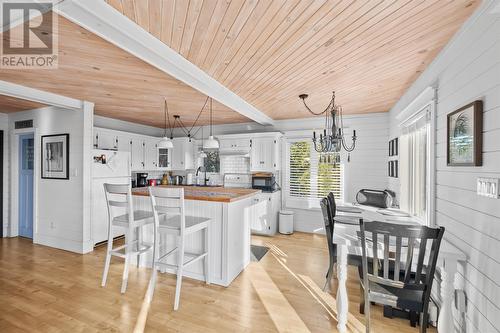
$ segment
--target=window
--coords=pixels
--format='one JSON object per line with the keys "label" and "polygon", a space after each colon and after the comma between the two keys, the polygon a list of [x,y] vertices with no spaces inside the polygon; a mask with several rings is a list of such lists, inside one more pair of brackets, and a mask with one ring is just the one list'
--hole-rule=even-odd
{"label": "window", "polygon": [[343,180],[342,164],[331,161],[320,161],[320,153],[315,152],[310,139],[302,139],[287,141],[286,182],[285,186],[286,206],[294,208],[318,208],[320,199],[326,196],[329,192],[333,192],[338,201],[342,201],[343,195],[342,178]]}
{"label": "window", "polygon": [[207,156],[204,160],[204,165],[206,172],[213,173],[219,173],[220,169],[220,161],[219,152],[217,151],[208,151],[206,152]]}
{"label": "window", "polygon": [[427,108],[418,113],[418,117],[409,124],[402,126],[402,134],[400,140],[400,203],[401,209],[407,212],[418,219],[424,224],[430,224],[430,160],[430,108]]}

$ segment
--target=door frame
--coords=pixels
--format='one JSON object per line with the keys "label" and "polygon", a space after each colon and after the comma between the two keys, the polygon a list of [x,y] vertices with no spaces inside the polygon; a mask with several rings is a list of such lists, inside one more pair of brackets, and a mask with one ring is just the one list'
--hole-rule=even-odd
{"label": "door frame", "polygon": [[0,130],[0,238],[4,237],[3,231],[4,227],[4,222],[3,224],[4,216],[3,212],[4,206],[4,130]]}
{"label": "door frame", "polygon": [[[36,149],[35,145],[35,136],[34,131],[30,133],[25,133],[17,135],[18,143],[18,152],[17,156],[18,160],[18,171],[17,188],[20,189],[21,187],[21,177],[19,177],[21,173],[23,157],[22,144],[23,139],[29,138],[33,138],[33,168],[35,168],[35,153]],[[35,210],[34,212],[35,207],[34,203],[35,197],[34,187],[35,181],[35,170],[33,169],[31,179],[32,183],[32,198],[33,202],[32,204],[31,231],[31,240],[34,236],[34,228],[35,222],[34,224]],[[19,196],[21,193],[18,189],[18,232],[20,237],[20,227],[19,229],[20,222],[19,218],[20,218],[19,208],[22,208],[19,202]],[[22,236],[26,238],[30,237]]]}
{"label": "door frame", "polygon": [[[21,135],[33,134],[34,138],[34,154],[33,187],[33,242],[37,243],[38,225],[38,182],[36,181],[39,177],[40,161],[40,153],[38,147],[40,147],[40,137],[39,139],[37,128],[33,128],[14,130],[11,133],[12,150],[11,151],[11,180],[15,181],[18,186],[20,171],[19,160],[19,143]],[[11,216],[12,216],[10,228],[10,237],[15,237],[19,236],[19,190],[17,186],[11,186]]]}

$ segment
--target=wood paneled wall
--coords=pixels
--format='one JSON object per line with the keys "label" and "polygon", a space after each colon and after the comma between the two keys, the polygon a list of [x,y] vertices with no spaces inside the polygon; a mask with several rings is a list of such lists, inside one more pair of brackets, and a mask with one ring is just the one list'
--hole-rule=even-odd
{"label": "wood paneled wall", "polygon": [[262,1],[254,0],[106,0],[109,4],[257,108],[276,120],[309,117],[298,98],[301,93],[311,94],[310,103],[315,109],[325,108],[334,89],[338,92],[338,100],[348,114],[388,111],[403,93],[429,64],[480,2],[479,0],[439,0],[417,1],[397,0],[393,1],[375,0],[364,1],[354,0],[335,1],[283,0]]}
{"label": "wood paneled wall", "polygon": [[[0,69],[0,80],[3,80],[95,103],[95,114],[151,126],[164,127],[163,99],[166,97],[169,103],[170,116],[177,113],[188,127],[196,118],[206,99],[205,95],[126,52],[79,26],[60,16],[58,17],[59,65],[57,70],[40,70]],[[214,123],[230,123],[249,122],[247,118],[219,103],[214,100]],[[208,124],[209,112],[203,112],[200,118],[199,124]]]}

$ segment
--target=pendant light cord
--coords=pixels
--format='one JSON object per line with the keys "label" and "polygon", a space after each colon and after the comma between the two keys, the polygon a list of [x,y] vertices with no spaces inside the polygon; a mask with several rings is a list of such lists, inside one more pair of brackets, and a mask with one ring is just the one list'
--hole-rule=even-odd
{"label": "pendant light cord", "polygon": [[213,133],[212,132],[212,128],[213,124],[212,119],[212,98],[210,98],[210,135],[211,137]]}
{"label": "pendant light cord", "polygon": [[168,104],[166,98],[164,99],[165,111],[165,128],[164,135],[166,138],[167,130],[167,120],[168,122],[168,126],[170,130],[171,134],[171,138],[173,138],[173,129],[172,129],[169,117]]}

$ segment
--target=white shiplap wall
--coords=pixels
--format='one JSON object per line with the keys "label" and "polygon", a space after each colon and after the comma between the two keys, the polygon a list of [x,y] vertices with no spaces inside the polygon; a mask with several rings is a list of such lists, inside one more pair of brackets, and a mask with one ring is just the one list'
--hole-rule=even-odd
{"label": "white shiplap wall", "polygon": [[[84,112],[54,107],[45,107],[39,109],[13,113],[8,116],[9,139],[13,139],[14,123],[21,120],[33,119],[34,127],[37,131],[35,143],[40,140],[40,136],[53,134],[70,133],[70,180],[55,180],[35,178],[38,189],[36,216],[38,221],[34,228],[34,242],[40,244],[75,252],[82,253],[88,246],[89,240],[84,240],[85,216],[84,207],[84,124],[85,120]],[[8,227],[10,236],[17,236],[17,224],[16,220],[17,214],[10,210],[9,223],[4,225]],[[8,164],[10,169],[15,168],[12,164],[13,159],[17,160],[17,154],[14,150],[12,142],[9,146]],[[17,195],[17,189],[14,190],[15,183],[10,183],[9,196]],[[39,164],[39,154],[37,158]]]}
{"label": "white shiplap wall", "polygon": [[[347,163],[345,155],[343,159],[344,165],[344,202],[353,202],[358,191],[364,188],[384,190],[388,187],[387,172],[389,129],[389,117],[388,113],[375,113],[377,114],[353,115],[344,117],[344,125],[350,133],[354,129],[358,137],[355,150],[351,154],[351,161]],[[307,210],[299,209],[290,209],[295,212],[294,221],[294,229],[298,231],[324,233],[324,228],[323,218],[319,209],[311,209]],[[314,122],[311,120],[307,121],[290,121],[280,124],[286,136],[292,134],[294,130],[302,130],[306,129],[310,132],[314,129],[319,129],[323,127],[324,120],[316,118]],[[350,143],[350,138],[347,138],[348,144]]]}
{"label": "white shiplap wall", "polygon": [[[490,11],[498,1],[484,1],[484,2],[427,69],[391,110],[391,136],[399,135],[396,117],[414,98],[428,86],[437,87],[436,134],[436,222],[446,228],[445,238],[466,253],[468,260],[464,266],[460,267],[456,286],[465,290],[468,302],[464,325],[456,315],[456,326],[465,328],[467,332],[500,332],[500,200],[476,196],[476,177],[491,177],[500,178],[500,15]],[[484,102],[483,157],[483,167],[447,167],[446,162],[446,115],[464,105],[478,99]],[[391,178],[390,186],[397,188],[400,184]]]}

